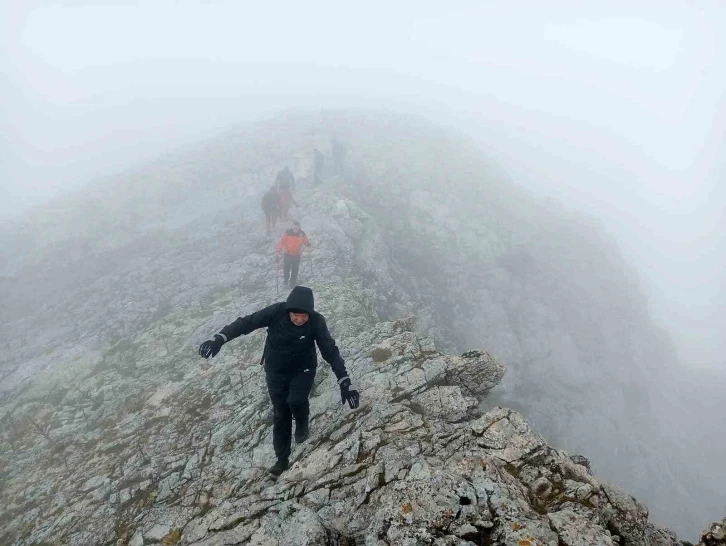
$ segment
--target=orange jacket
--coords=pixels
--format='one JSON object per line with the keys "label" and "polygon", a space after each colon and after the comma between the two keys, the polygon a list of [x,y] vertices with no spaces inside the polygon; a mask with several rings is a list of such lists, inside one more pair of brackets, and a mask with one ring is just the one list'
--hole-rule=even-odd
{"label": "orange jacket", "polygon": [[277,251],[279,252],[283,251],[287,254],[294,255],[300,255],[303,245],[312,246],[306,234],[301,229],[297,233],[292,229],[288,229],[282,236],[277,246]]}

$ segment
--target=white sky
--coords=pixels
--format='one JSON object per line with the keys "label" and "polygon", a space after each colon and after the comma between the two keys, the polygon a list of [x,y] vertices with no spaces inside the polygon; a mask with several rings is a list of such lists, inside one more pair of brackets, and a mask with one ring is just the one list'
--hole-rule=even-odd
{"label": "white sky", "polygon": [[646,278],[657,314],[691,341],[683,345],[694,364],[711,364],[723,354],[726,325],[726,250],[724,246],[726,187],[726,1],[643,1],[371,2],[197,2],[158,0],[143,2],[14,2],[0,7],[1,71],[0,219],[10,217],[35,202],[88,180],[92,175],[210,133],[247,116],[292,106],[392,106],[452,119],[474,135],[525,183],[599,215]]}

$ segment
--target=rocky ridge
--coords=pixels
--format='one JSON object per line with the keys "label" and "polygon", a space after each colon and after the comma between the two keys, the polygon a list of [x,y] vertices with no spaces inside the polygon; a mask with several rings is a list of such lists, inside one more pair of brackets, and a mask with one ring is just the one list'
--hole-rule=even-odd
{"label": "rocky ridge", "polygon": [[[545,544],[573,546],[583,544],[679,545],[673,534],[649,524],[647,509],[616,486],[595,480],[586,460],[549,447],[518,412],[498,407],[478,416],[478,400],[500,381],[505,367],[486,352],[472,351],[456,357],[439,354],[431,341],[414,334],[414,316],[391,322],[373,322],[366,297],[352,286],[321,287],[317,299],[334,304],[335,328],[343,332],[348,318],[350,331],[359,329],[362,316],[372,322],[357,335],[337,334],[365,403],[355,412],[341,407],[333,375],[322,365],[311,400],[312,437],[293,451],[293,467],[272,484],[265,471],[272,457],[270,431],[260,366],[243,366],[235,378],[233,361],[250,352],[252,363],[258,358],[260,335],[240,340],[221,363],[203,373],[187,372],[181,381],[155,392],[137,413],[99,431],[101,438],[55,469],[59,475],[51,491],[38,490],[53,481],[49,468],[29,491],[27,473],[5,492],[6,498],[23,499],[23,490],[37,506],[33,509],[21,501],[5,506],[4,542],[23,544],[38,542],[77,544],[335,544]],[[44,448],[37,446],[38,464],[56,448],[63,431],[57,429]],[[140,431],[126,421],[137,421]],[[13,536],[13,529],[26,531]]]}
{"label": "rocky ridge", "polygon": [[[2,450],[0,457],[0,493],[10,501],[0,509],[0,544],[150,544],[154,543],[277,544],[597,544],[616,536],[621,544],[679,544],[672,533],[648,523],[648,509],[618,488],[596,480],[588,470],[586,460],[549,447],[520,414],[497,406],[483,412],[479,398],[500,381],[505,368],[485,351],[472,351],[457,357],[441,354],[428,334],[445,336],[429,279],[407,284],[379,221],[332,185],[300,194],[302,225],[314,239],[314,254],[303,262],[300,282],[311,286],[365,399],[356,413],[341,407],[333,380],[322,361],[313,396],[312,438],[294,451],[295,466],[272,485],[263,472],[272,461],[268,405],[259,363],[263,336],[257,333],[229,344],[211,364],[195,355],[198,344],[226,322],[287,295],[277,290],[271,239],[261,236],[256,201],[236,215],[196,219],[177,231],[148,231],[122,244],[91,248],[93,254],[62,254],[68,276],[83,282],[42,285],[41,295],[21,293],[21,280],[4,279],[2,304],[7,311],[42,298],[42,316],[2,326],[7,355],[24,355],[3,363]],[[50,277],[42,266],[24,271],[33,283]],[[412,318],[396,319],[414,309],[420,328]]]}

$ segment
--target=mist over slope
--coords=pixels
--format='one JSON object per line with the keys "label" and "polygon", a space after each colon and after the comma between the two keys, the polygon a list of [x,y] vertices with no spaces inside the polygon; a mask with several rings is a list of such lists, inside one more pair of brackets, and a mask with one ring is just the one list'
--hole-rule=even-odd
{"label": "mist over slope", "polygon": [[[394,280],[410,294],[422,294],[418,303],[433,305],[432,331],[445,330],[436,340],[458,351],[484,345],[510,367],[498,393],[504,403],[523,410],[539,431],[555,442],[592,457],[599,471],[630,486],[631,490],[647,501],[655,515],[682,533],[710,511],[713,518],[726,501],[726,480],[721,461],[724,444],[713,432],[720,424],[711,404],[724,380],[691,373],[679,366],[671,338],[653,323],[636,274],[596,221],[549,202],[536,199],[506,181],[466,139],[417,121],[372,116],[346,120],[344,131],[360,162],[351,166],[350,181],[341,191],[372,214],[385,232],[383,239],[394,249],[390,259],[403,271]],[[709,400],[693,404],[698,395]],[[680,499],[694,499],[681,506]]]}
{"label": "mist over slope", "polygon": [[[310,269],[312,283],[359,282],[379,320],[393,320],[413,311],[418,317],[418,329],[448,353],[484,347],[506,364],[508,371],[495,393],[498,402],[522,411],[551,444],[589,456],[597,474],[624,486],[650,507],[654,519],[691,538],[721,511],[726,501],[716,415],[697,407],[684,370],[680,369],[667,335],[653,326],[636,277],[594,221],[533,197],[504,181],[476,148],[458,136],[415,119],[368,112],[285,117],[227,133],[199,147],[192,147],[43,207],[15,222],[3,236],[0,293],[4,352],[0,359],[4,416],[18,402],[46,400],[52,387],[61,386],[59,404],[98,373],[109,374],[99,392],[110,392],[129,381],[133,403],[113,392],[87,401],[95,423],[117,413],[141,411],[151,393],[140,387],[136,369],[143,361],[160,390],[171,378],[182,384],[194,370],[194,349],[203,336],[244,310],[249,311],[276,296],[272,241],[264,237],[259,200],[279,169],[288,163],[300,180],[298,217],[321,250]],[[335,175],[328,156],[321,188],[311,188],[312,148],[328,151],[333,135],[348,146],[343,170]],[[206,404],[202,388],[191,399]]]}

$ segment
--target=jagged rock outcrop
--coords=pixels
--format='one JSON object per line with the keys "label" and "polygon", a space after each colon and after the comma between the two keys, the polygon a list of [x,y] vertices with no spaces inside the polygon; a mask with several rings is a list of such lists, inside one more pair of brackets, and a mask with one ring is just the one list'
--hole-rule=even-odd
{"label": "jagged rock outcrop", "polygon": [[717,546],[726,545],[726,517],[721,521],[712,523],[709,529],[702,534],[698,546]]}

